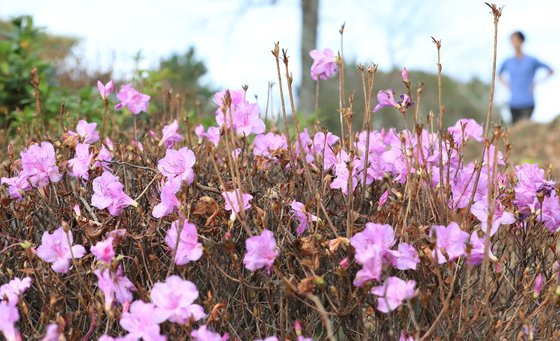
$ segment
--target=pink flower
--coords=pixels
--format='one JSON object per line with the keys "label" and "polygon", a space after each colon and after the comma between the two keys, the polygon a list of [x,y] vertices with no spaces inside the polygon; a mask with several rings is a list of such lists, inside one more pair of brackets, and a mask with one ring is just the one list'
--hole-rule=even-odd
{"label": "pink flower", "polygon": [[[494,215],[493,216],[493,221],[490,233],[490,236],[493,236],[498,230],[501,225],[509,225],[514,223],[516,219],[512,213],[506,211],[501,203],[496,202]],[[482,200],[474,203],[471,207],[471,212],[481,223],[481,228],[484,233],[486,233],[488,224],[488,207],[487,200]]]}
{"label": "pink flower", "polygon": [[48,142],[41,142],[40,145],[36,143],[31,145],[27,150],[21,152],[22,166],[22,171],[19,175],[25,175],[28,179],[32,186],[41,188],[46,186],[49,182],[58,182],[61,178],[58,167],[56,164],[56,157],[53,145]]}
{"label": "pink flower", "polygon": [[332,50],[327,48],[322,51],[318,50],[313,50],[309,52],[309,54],[313,60],[313,63],[310,70],[311,74],[311,78],[314,80],[326,80],[330,78],[338,71],[338,67],[336,59]]}
{"label": "pink flower", "polygon": [[84,144],[80,143],[76,145],[75,158],[68,160],[68,165],[73,169],[68,173],[72,176],[80,178],[84,180],[88,180],[89,176],[89,168],[91,164],[93,158],[93,154],[89,152],[90,144]]}
{"label": "pink flower", "polygon": [[218,146],[220,139],[220,128],[218,127],[211,126],[211,128],[210,126],[205,134],[204,132],[204,135],[210,142],[214,144],[214,146]]}
{"label": "pink flower", "polygon": [[115,298],[118,303],[123,304],[127,302],[131,302],[133,298],[132,291],[136,290],[134,285],[127,277],[122,275],[122,268],[119,264],[119,266],[114,274],[111,273],[109,268],[95,270],[94,273],[98,279],[98,287],[103,292],[105,301],[105,309],[110,310]]}
{"label": "pink flower", "polygon": [[353,282],[353,286],[360,287],[365,283],[372,280],[378,280],[381,278],[381,274],[383,267],[383,251],[377,244],[368,248],[368,258],[363,262],[359,262],[363,267],[357,272]]}
{"label": "pink flower", "polygon": [[269,274],[271,269],[275,260],[279,254],[279,250],[276,244],[273,233],[265,228],[260,235],[251,237],[246,240],[246,244],[247,252],[243,259],[243,263],[248,270],[255,271],[264,267]]}
{"label": "pink flower", "polygon": [[190,335],[193,339],[193,341],[225,341],[229,340],[229,336],[230,335],[226,334],[222,336],[219,334],[211,331],[205,326],[207,325],[203,325],[197,329],[192,331]]}
{"label": "pink flower", "polygon": [[110,264],[115,255],[115,252],[113,248],[113,237],[109,237],[102,241],[98,242],[95,246],[91,247],[90,251],[94,254],[98,261],[103,262],[107,264]]}
{"label": "pink flower", "polygon": [[97,87],[100,95],[103,100],[106,100],[109,96],[114,90],[114,85],[112,80],[111,80],[106,84],[104,86],[102,82],[98,80],[97,83]]}
{"label": "pink flower", "polygon": [[350,239],[350,243],[354,248],[356,261],[361,264],[365,263],[372,255],[372,251],[377,249],[383,256],[388,253],[389,249],[394,245],[394,233],[393,229],[390,225],[384,224],[367,223],[364,231],[357,233]]}
{"label": "pink flower", "polygon": [[106,335],[102,335],[98,340],[99,341],[136,341],[139,340],[135,337],[128,334],[122,337],[111,337],[111,336],[104,334]]}
{"label": "pink flower", "polygon": [[72,246],[73,242],[72,232],[68,230],[68,237],[62,226],[60,227],[51,234],[47,230],[43,234],[41,244],[37,249],[37,255],[44,261],[51,263],[53,271],[60,273],[67,273],[70,265],[70,261],[72,258],[79,259],[86,253],[85,248],[79,244]]}
{"label": "pink flower", "polygon": [[167,231],[165,239],[166,244],[175,252],[175,257],[174,262],[178,265],[183,265],[189,262],[199,260],[203,252],[202,244],[198,242],[198,236],[196,226],[186,220],[184,221],[182,229],[180,233],[179,241],[177,241],[178,229],[180,223],[178,219],[171,224],[171,228]]}
{"label": "pink flower", "polygon": [[80,136],[83,141],[81,142],[88,144],[92,144],[99,140],[99,135],[96,129],[98,123],[89,123],[84,120],[80,120],[76,127],[76,132],[68,131],[69,136]]}
{"label": "pink flower", "polygon": [[42,339],[42,341],[59,341],[59,338],[60,334],[58,330],[58,326],[56,323],[52,323],[47,326],[47,329],[46,334]]}
{"label": "pink flower", "polygon": [[536,277],[535,278],[534,295],[533,295],[535,298],[539,296],[542,289],[543,281],[542,273],[538,273]]}
{"label": "pink flower", "polygon": [[104,169],[102,170],[110,171],[110,163],[108,162],[112,161],[112,157],[111,153],[105,146],[103,144],[97,156],[93,166],[96,168],[98,167],[102,167]]}
{"label": "pink flower", "polygon": [[404,68],[402,69],[401,74],[403,82],[409,82],[409,77],[406,67],[402,67]]}
{"label": "pink flower", "polygon": [[419,262],[419,258],[416,249],[411,245],[407,243],[399,243],[398,247],[398,251],[389,251],[393,257],[391,261],[391,264],[398,269],[403,270],[412,269],[416,270],[417,265]]}
{"label": "pink flower", "polygon": [[389,194],[389,190],[386,190],[381,196],[379,200],[378,207],[378,208],[382,208],[385,204],[388,198]]}
{"label": "pink flower", "polygon": [[392,90],[388,89],[389,90],[383,90],[379,91],[377,95],[377,99],[379,103],[374,107],[373,112],[377,112],[379,110],[384,107],[390,107],[399,108],[400,106],[394,99],[394,95]]}
{"label": "pink flower", "polygon": [[8,191],[10,198],[18,200],[22,200],[24,195],[26,191],[30,190],[32,188],[28,181],[28,176],[22,174],[13,178],[2,177],[0,180],[0,184],[4,184],[8,185]]}
{"label": "pink flower", "polygon": [[409,333],[406,331],[401,331],[399,339],[399,341],[415,341],[414,337]]}
{"label": "pink flower", "polygon": [[116,105],[114,109],[120,109],[126,106],[134,115],[138,115],[141,112],[147,112],[150,96],[139,92],[133,88],[131,84],[123,85],[117,94],[117,97],[121,102]]}
{"label": "pink flower", "polygon": [[436,248],[433,252],[433,257],[436,257],[439,264],[447,263],[447,258],[443,255],[444,249],[450,262],[465,254],[466,241],[469,237],[468,233],[461,230],[458,224],[452,221],[448,226],[444,226],[436,225],[432,226],[430,235],[436,238]]}
{"label": "pink flower", "polygon": [[120,183],[119,178],[108,171],[104,171],[101,176],[94,179],[92,185],[94,192],[91,204],[99,209],[108,209],[110,214],[118,217],[124,208],[130,205],[137,206],[137,204],[134,200],[124,193],[123,189],[124,187],[122,183]]}
{"label": "pink flower", "polygon": [[372,288],[371,293],[378,296],[377,310],[387,313],[399,307],[404,300],[410,299],[416,296],[415,289],[416,282],[413,280],[405,281],[397,277],[389,277],[383,285]]}
{"label": "pink flower", "polygon": [[174,120],[170,125],[166,125],[162,130],[162,138],[159,144],[160,146],[164,145],[168,148],[172,148],[175,142],[179,142],[183,140],[183,138],[178,132],[179,125],[178,124],[177,120]]}
{"label": "pink flower", "polygon": [[194,179],[194,172],[192,168],[196,161],[195,154],[188,147],[184,147],[178,150],[168,149],[166,151],[165,157],[159,160],[157,167],[161,174],[169,179],[179,177],[182,181],[186,181],[190,185]]}
{"label": "pink flower", "polygon": [[173,275],[167,278],[165,282],[159,282],[155,283],[151,291],[151,300],[154,304],[165,316],[171,322],[182,324],[186,323],[191,317],[195,322],[205,317],[204,309],[199,305],[192,303],[198,298],[199,294],[195,285],[191,281],[184,280],[177,276]]}
{"label": "pink flower", "polygon": [[299,224],[296,231],[298,236],[299,236],[307,229],[309,220],[313,221],[317,221],[319,219],[315,216],[305,211],[305,206],[301,203],[293,200],[291,204],[291,213],[299,220]]}
{"label": "pink flower", "polygon": [[266,134],[260,134],[256,136],[253,142],[253,155],[257,156],[261,156],[269,158],[276,160],[277,158],[273,155],[276,151],[283,150],[287,149],[287,145],[286,136],[277,134],[270,132]]}
{"label": "pink flower", "polygon": [[122,328],[129,332],[130,337],[134,337],[137,339],[141,338],[152,341],[166,340],[166,337],[160,334],[160,328],[159,324],[166,320],[166,314],[164,313],[152,303],[147,303],[137,300],[132,303],[128,312],[124,312],[120,320],[120,324]]}
{"label": "pink flower", "polygon": [[161,190],[160,197],[161,202],[153,208],[152,212],[152,216],[159,219],[173,212],[174,209],[178,207],[180,203],[176,195],[180,191],[181,187],[181,182],[179,178],[174,178],[176,179],[171,179],[164,183]]}
{"label": "pink flower", "polygon": [[253,341],[278,341],[278,338],[275,336],[270,336],[268,337],[267,337],[263,339],[257,339]]}
{"label": "pink flower", "polygon": [[259,118],[260,110],[257,104],[255,103],[242,102],[236,109],[233,113],[233,122],[235,130],[238,135],[244,136],[248,136],[252,133],[256,134],[260,134],[264,132],[266,128],[265,123]]}
{"label": "pink flower", "polygon": [[21,341],[21,336],[15,325],[15,324],[19,319],[19,313],[16,307],[16,303],[13,303],[4,301],[0,301],[0,316],[3,318],[0,318],[0,330],[3,334],[7,341]]}
{"label": "pink flower", "polygon": [[252,133],[259,134],[264,132],[266,128],[264,123],[259,116],[260,111],[258,105],[255,103],[250,103],[245,100],[245,90],[238,90],[236,91],[229,91],[231,98],[231,107],[227,109],[225,115],[223,109],[223,99],[226,91],[217,92],[214,96],[214,101],[219,107],[216,112],[216,121],[220,127],[225,125],[226,128],[233,128],[238,135],[243,135],[247,136]]}
{"label": "pink flower", "polygon": [[16,304],[19,298],[19,296],[23,294],[31,285],[31,281],[32,281],[30,277],[26,277],[22,279],[14,278],[9,282],[0,286],[0,300],[6,299],[9,302]]}
{"label": "pink flower", "polygon": [[545,226],[549,231],[550,233],[554,233],[560,226],[560,204],[559,199],[556,194],[556,191],[552,191],[550,195],[544,197],[541,208],[542,213],[542,217],[538,214],[538,220],[543,222]]}
{"label": "pink flower", "polygon": [[239,198],[241,198],[241,202],[245,211],[251,208],[249,201],[254,197],[249,194],[244,194],[238,189],[235,190],[228,192],[223,192],[222,195],[225,201],[225,209],[231,211],[232,211],[232,215],[239,214],[241,207]]}
{"label": "pink flower", "polygon": [[459,119],[453,127],[448,128],[448,132],[453,136],[454,142],[460,145],[463,143],[463,138],[466,142],[469,139],[473,139],[479,142],[483,142],[483,127],[477,123],[474,119]]}
{"label": "pink flower", "polygon": [[[477,232],[473,231],[470,236],[470,243],[472,247],[469,260],[469,264],[474,266],[479,265],[483,262],[485,245],[485,237],[483,234],[483,238],[479,238]],[[493,254],[491,244],[488,255],[490,260],[497,261],[497,258]]]}
{"label": "pink flower", "polygon": [[105,139],[105,143],[109,149],[110,151],[114,151],[114,145],[111,139],[107,136]]}

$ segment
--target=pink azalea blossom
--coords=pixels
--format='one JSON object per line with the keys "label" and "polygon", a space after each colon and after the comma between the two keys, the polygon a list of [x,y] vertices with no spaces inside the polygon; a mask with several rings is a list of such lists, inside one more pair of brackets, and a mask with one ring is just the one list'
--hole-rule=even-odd
{"label": "pink azalea blossom", "polygon": [[96,168],[102,166],[103,170],[110,171],[110,161],[112,161],[112,155],[110,151],[104,146],[103,144],[96,158],[93,166]]}
{"label": "pink azalea blossom", "polygon": [[401,70],[401,75],[403,82],[409,82],[409,77],[408,72],[406,68],[407,67],[403,67],[402,72]]}
{"label": "pink azalea blossom", "polygon": [[189,262],[199,260],[203,252],[202,244],[198,242],[198,235],[195,225],[185,220],[180,235],[179,241],[177,241],[178,229],[180,223],[178,219],[171,224],[171,228],[167,231],[165,239],[166,244],[175,252],[175,257],[174,262],[178,265],[183,265]]}
{"label": "pink azalea blossom", "polygon": [[318,217],[310,213],[306,212],[304,204],[293,200],[291,204],[291,213],[299,220],[299,224],[296,230],[298,237],[307,229],[308,225],[308,221],[317,221]]}
{"label": "pink azalea blossom", "polygon": [[[474,230],[470,236],[471,251],[470,253],[469,264],[474,266],[479,265],[483,262],[485,245],[485,236],[479,239],[477,232]],[[488,255],[490,260],[497,261],[497,259],[492,252],[492,248],[490,244],[489,254]]]}
{"label": "pink azalea blossom", "polygon": [[177,177],[190,184],[194,181],[194,172],[192,168],[197,160],[192,150],[186,147],[184,147],[178,150],[168,149],[166,151],[165,157],[159,160],[157,167],[161,174],[170,179]]}
{"label": "pink azalea blossom", "polygon": [[436,239],[436,248],[433,252],[433,257],[436,257],[439,264],[447,263],[447,260],[443,253],[444,249],[448,257],[448,261],[452,261],[465,254],[466,242],[469,237],[468,233],[461,230],[458,224],[452,221],[448,226],[433,225],[430,235]]}
{"label": "pink azalea blossom", "polygon": [[128,312],[124,312],[120,320],[121,327],[130,333],[130,337],[134,337],[137,339],[141,338],[152,341],[166,340],[166,337],[160,334],[160,328],[159,324],[166,320],[166,314],[163,312],[152,303],[147,303],[137,300],[132,303]]}
{"label": "pink azalea blossom", "polygon": [[368,248],[368,256],[366,260],[362,262],[359,262],[363,267],[357,272],[352,284],[357,287],[363,286],[366,282],[374,280],[378,281],[381,277],[381,273],[383,268],[383,255],[384,251],[377,245],[374,245]]}
{"label": "pink azalea blossom", "polygon": [[71,231],[65,232],[63,227],[58,227],[52,234],[47,231],[44,232],[42,237],[41,244],[37,249],[37,255],[44,261],[51,263],[53,271],[60,273],[67,273],[69,269],[71,258],[80,259],[86,252],[84,247],[78,244],[73,246],[73,237]]}
{"label": "pink azalea blossom", "polygon": [[124,208],[130,205],[137,206],[137,204],[134,200],[124,193],[123,188],[124,188],[123,184],[119,182],[119,177],[112,174],[108,171],[104,171],[101,176],[94,179],[92,185],[94,192],[91,203],[94,206],[99,209],[108,209],[110,214],[118,217]]}
{"label": "pink azalea blossom", "polygon": [[8,185],[8,191],[10,198],[18,200],[22,200],[24,195],[26,191],[30,190],[32,188],[28,180],[28,176],[22,174],[11,178],[3,177],[0,180],[0,184]]}
{"label": "pink azalea blossom", "polygon": [[21,341],[21,336],[15,325],[15,324],[19,319],[20,316],[15,303],[3,301],[0,301],[0,332],[2,332],[4,336],[7,341]]}
{"label": "pink azalea blossom", "polygon": [[49,142],[41,142],[40,145],[36,143],[31,145],[29,148],[21,152],[22,168],[22,173],[19,175],[25,175],[33,187],[37,187],[41,188],[46,186],[49,182],[58,182],[61,178],[58,167],[56,164],[56,157],[53,145]]}
{"label": "pink azalea blossom", "polygon": [[109,96],[114,90],[114,84],[112,80],[111,80],[106,84],[104,85],[102,82],[98,80],[97,83],[97,87],[100,95],[103,100],[106,100]]}
{"label": "pink azalea blossom", "polygon": [[416,296],[415,291],[416,282],[412,280],[405,281],[397,277],[392,277],[388,278],[383,285],[372,288],[371,293],[378,296],[377,310],[378,310],[384,313],[388,313],[397,308],[402,304],[404,300],[410,299]]}
{"label": "pink azalea blossom", "polygon": [[406,331],[401,331],[400,338],[399,336],[399,341],[415,341],[415,340],[412,334],[411,334]]}
{"label": "pink azalea blossom", "polygon": [[153,208],[152,212],[152,216],[159,219],[173,212],[180,204],[180,203],[176,195],[181,189],[181,182],[179,178],[175,178],[163,183],[160,195],[161,202]]}
{"label": "pink azalea blossom", "polygon": [[309,52],[309,54],[313,60],[313,62],[310,70],[311,74],[311,78],[314,80],[326,80],[332,77],[338,70],[338,66],[337,62],[336,57],[331,49],[327,48],[323,50],[313,50]]}
{"label": "pink azalea blossom", "polygon": [[394,233],[393,229],[390,225],[384,224],[367,223],[364,231],[357,233],[350,239],[350,243],[354,248],[356,261],[361,264],[366,262],[372,255],[372,250],[378,249],[382,256],[387,255],[394,242]]}
{"label": "pink azalea blossom", "polygon": [[132,291],[137,291],[134,285],[125,275],[123,277],[122,268],[119,264],[119,266],[114,274],[111,273],[109,268],[95,270],[94,273],[98,279],[98,287],[104,295],[105,305],[105,310],[110,310],[112,305],[115,300],[119,303],[123,304],[127,302],[131,302],[133,298]]}
{"label": "pink azalea blossom", "polygon": [[257,104],[255,103],[242,102],[236,109],[233,113],[233,122],[235,130],[238,135],[244,136],[248,136],[252,133],[257,134],[265,133],[264,132],[266,128],[265,123],[259,118],[260,110]]}
{"label": "pink azalea blossom", "polygon": [[[498,230],[501,225],[509,225],[514,223],[516,219],[512,213],[505,211],[503,205],[496,201],[495,208],[493,218],[493,222],[490,233],[490,236],[493,236]],[[471,207],[471,212],[481,223],[481,228],[484,233],[486,233],[488,224],[488,205],[487,200],[482,200],[474,203]]]}
{"label": "pink azalea blossom", "polygon": [[255,271],[264,267],[269,274],[271,269],[275,260],[279,254],[279,250],[274,239],[274,234],[265,228],[260,235],[251,237],[246,240],[246,244],[247,252],[243,259],[243,263],[248,270]]}
{"label": "pink azalea blossom", "polygon": [[100,341],[136,341],[139,339],[129,334],[126,335],[121,337],[112,337],[108,335],[103,335],[97,340]]}
{"label": "pink azalea blossom", "polygon": [[378,207],[379,208],[383,208],[383,207],[387,201],[389,194],[389,190],[386,190],[381,196],[379,200]]}
{"label": "pink azalea blossom", "polygon": [[278,338],[275,336],[270,336],[268,337],[267,337],[263,339],[257,339],[253,341],[278,341]]}
{"label": "pink azalea blossom", "polygon": [[551,233],[553,233],[560,228],[560,203],[555,190],[549,195],[544,197],[541,208],[542,215],[538,215],[538,220],[543,222],[545,226],[549,231]]}
{"label": "pink azalea blossom", "polygon": [[16,304],[19,298],[31,285],[32,278],[28,277],[24,277],[23,279],[15,278],[11,280],[11,281],[0,286],[0,300],[6,299],[9,302]]}
{"label": "pink azalea blossom", "polygon": [[114,151],[114,145],[111,139],[107,136],[105,139],[105,143],[110,151]]}
{"label": "pink azalea blossom", "polygon": [[536,277],[535,278],[534,294],[533,295],[535,298],[539,296],[542,289],[543,282],[543,278],[542,273],[538,273]]}
{"label": "pink azalea blossom", "polygon": [[389,251],[393,257],[391,261],[391,264],[398,269],[403,270],[412,269],[416,270],[417,265],[419,262],[419,257],[415,248],[411,245],[407,243],[399,243],[397,251]]}
{"label": "pink azalea blossom", "polygon": [[117,94],[117,97],[121,102],[116,105],[114,109],[120,109],[126,106],[134,115],[138,115],[141,112],[147,112],[150,98],[150,96],[139,92],[135,89],[129,84],[127,84],[122,86]]}
{"label": "pink azalea blossom", "polygon": [[92,144],[99,140],[99,134],[96,129],[98,124],[94,122],[90,123],[84,120],[80,120],[76,127],[76,132],[68,131],[69,136],[80,136],[83,143],[88,144]]}
{"label": "pink azalea blossom", "polygon": [[225,341],[229,340],[229,336],[230,335],[226,334],[222,336],[219,334],[215,332],[210,331],[206,326],[207,325],[202,325],[197,329],[192,331],[190,335],[193,339],[193,341]]}
{"label": "pink azalea blossom", "polygon": [[183,141],[183,137],[178,133],[178,130],[179,126],[177,120],[174,120],[170,125],[166,125],[162,130],[162,138],[159,144],[160,146],[164,145],[168,148],[172,148],[176,141],[177,142]]}
{"label": "pink azalea blossom", "polygon": [[384,107],[390,107],[399,108],[400,106],[394,99],[394,95],[392,90],[388,89],[389,90],[383,90],[379,91],[377,95],[377,99],[379,103],[374,107],[373,112],[377,112],[379,110]]}
{"label": "pink azalea blossom", "polygon": [[222,195],[225,201],[225,209],[231,211],[232,211],[232,215],[239,214],[241,209],[239,198],[240,196],[242,204],[245,211],[251,208],[249,201],[254,197],[249,194],[244,194],[237,189],[229,192],[223,192]]}
{"label": "pink azalea blossom", "polygon": [[253,155],[257,156],[261,156],[269,158],[276,160],[277,158],[273,156],[274,152],[287,149],[287,141],[285,135],[276,134],[269,132],[265,134],[260,134],[256,136],[253,142]]}
{"label": "pink azalea blossom", "polygon": [[150,294],[152,303],[163,313],[170,322],[184,324],[192,318],[195,322],[206,316],[203,307],[197,304],[192,304],[199,296],[197,288],[191,281],[184,280],[177,276],[173,275],[167,278],[165,282],[158,282],[154,284]]}
{"label": "pink azalea blossom", "polygon": [[110,264],[115,255],[115,252],[113,248],[113,237],[109,237],[102,241],[96,243],[96,245],[91,247],[90,251],[92,252],[98,261],[103,262],[107,264]]}
{"label": "pink azalea blossom", "polygon": [[256,103],[250,103],[245,100],[245,90],[240,90],[236,91],[229,91],[231,98],[231,107],[227,109],[225,115],[223,109],[223,99],[226,91],[218,92],[214,97],[214,101],[219,107],[216,113],[216,121],[220,127],[225,125],[226,128],[233,128],[238,135],[247,136],[252,133],[257,134],[263,133],[266,129],[265,124],[259,117],[260,109]]}
{"label": "pink azalea blossom", "polygon": [[474,119],[459,119],[453,127],[448,128],[448,132],[453,136],[454,142],[460,145],[463,143],[463,140],[473,139],[479,142],[483,142],[483,127],[477,123]]}
{"label": "pink azalea blossom", "polygon": [[89,176],[89,168],[91,164],[93,158],[93,154],[89,150],[90,144],[80,143],[76,145],[75,158],[68,160],[68,165],[73,169],[68,173],[72,176],[80,178],[84,180],[88,180]]}
{"label": "pink azalea blossom", "polygon": [[56,323],[52,323],[47,326],[47,328],[46,335],[43,337],[41,341],[59,341],[60,334],[58,330],[58,326]]}

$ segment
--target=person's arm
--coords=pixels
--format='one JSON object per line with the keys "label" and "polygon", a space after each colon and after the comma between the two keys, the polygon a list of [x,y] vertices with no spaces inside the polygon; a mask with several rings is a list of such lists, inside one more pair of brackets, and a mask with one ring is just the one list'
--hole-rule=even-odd
{"label": "person's arm", "polygon": [[554,70],[547,64],[542,62],[539,60],[537,60],[537,69],[542,67],[543,68],[547,69],[547,71],[548,71],[546,75],[541,81],[543,81],[547,79],[553,75],[554,74]]}

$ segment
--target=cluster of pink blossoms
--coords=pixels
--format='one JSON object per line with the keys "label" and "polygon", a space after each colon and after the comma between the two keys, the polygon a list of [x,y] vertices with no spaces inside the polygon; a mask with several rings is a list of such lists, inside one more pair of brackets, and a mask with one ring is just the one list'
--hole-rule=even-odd
{"label": "cluster of pink blossoms", "polygon": [[137,203],[124,192],[124,185],[120,182],[119,177],[114,175],[108,171],[104,171],[101,176],[98,177],[93,180],[92,185],[94,193],[91,200],[92,205],[99,209],[103,209],[107,208],[110,214],[118,217],[124,208],[131,205],[137,207]]}
{"label": "cluster of pink blossoms", "polygon": [[[245,90],[235,90],[233,91],[225,90],[215,94],[213,99],[218,108],[216,112],[216,121],[220,127],[233,128],[237,135],[244,136],[248,136],[251,134],[263,134],[266,128],[264,121],[259,117],[260,111],[258,104],[245,101]],[[228,91],[231,99],[231,107],[225,107],[224,100],[226,91]]]}
{"label": "cluster of pink blossoms", "polygon": [[62,177],[56,162],[56,155],[53,145],[49,142],[41,142],[41,144],[34,143],[25,150],[21,152],[21,170],[17,176],[10,178],[3,177],[0,181],[1,184],[5,184],[9,186],[8,190],[11,198],[21,200],[24,193],[33,187],[42,188],[46,186],[51,182],[55,183],[61,180]]}
{"label": "cluster of pink blossoms", "polygon": [[192,168],[196,161],[196,157],[191,149],[184,147],[178,150],[172,149],[167,149],[165,157],[159,160],[157,167],[161,174],[165,177],[166,181],[162,181],[160,196],[161,202],[153,208],[152,215],[156,218],[161,218],[172,213],[178,207],[180,203],[177,197],[177,193],[181,190],[182,183],[192,184],[194,177],[194,172]]}
{"label": "cluster of pink blossoms", "polygon": [[22,279],[16,278],[7,283],[0,286],[0,331],[4,336],[7,341],[19,341],[22,339],[20,334],[15,325],[20,317],[17,307],[17,305],[19,298],[31,285],[31,277],[26,277]]}

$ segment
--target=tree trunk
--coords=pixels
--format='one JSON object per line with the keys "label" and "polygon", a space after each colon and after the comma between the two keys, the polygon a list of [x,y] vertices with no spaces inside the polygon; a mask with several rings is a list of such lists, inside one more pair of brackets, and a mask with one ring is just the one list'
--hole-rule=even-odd
{"label": "tree trunk", "polygon": [[315,83],[310,76],[310,70],[312,63],[312,59],[309,55],[310,51],[316,48],[317,42],[319,0],[301,0],[301,6],[302,25],[301,30],[301,59],[302,71],[300,75],[300,85],[298,89],[298,111],[307,117],[314,113],[315,101]]}

